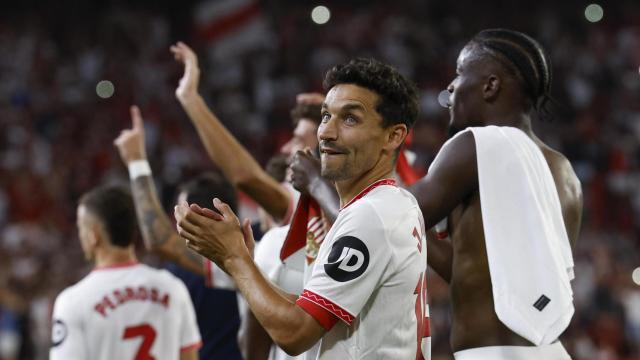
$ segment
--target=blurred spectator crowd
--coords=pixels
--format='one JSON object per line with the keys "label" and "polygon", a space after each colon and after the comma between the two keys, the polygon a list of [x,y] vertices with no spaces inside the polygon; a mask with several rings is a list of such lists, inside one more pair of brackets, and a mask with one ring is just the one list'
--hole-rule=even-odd
{"label": "blurred spectator crowd", "polygon": [[[310,19],[311,3],[281,0],[260,2],[238,1],[239,6],[253,7],[243,21],[222,29],[210,2],[186,2],[178,13],[166,2],[144,2],[135,6],[119,1],[80,6],[73,11],[55,6],[12,8],[0,16],[0,279],[0,359],[45,359],[48,353],[51,303],[59,291],[90,271],[80,249],[75,228],[75,207],[79,194],[102,182],[127,182],[126,171],[111,143],[122,129],[129,126],[128,106],[138,103],[145,118],[148,154],[165,204],[171,204],[178,183],[211,166],[193,128],[173,95],[182,70],[167,50],[172,42],[184,39],[199,54],[203,76],[199,87],[211,108],[262,164],[278,150],[292,132],[288,111],[300,91],[320,91],[323,73],[331,66],[355,56],[373,56],[395,65],[421,89],[421,112],[411,148],[416,154],[415,166],[424,171],[447,137],[448,112],[438,104],[438,96],[454,76],[456,55],[468,39],[484,27],[508,27],[527,32],[543,44],[552,57],[554,74],[553,96],[564,106],[554,120],[533,125],[541,138],[569,158],[582,182],[585,199],[582,234],[574,253],[576,265],[574,287],[576,314],[562,341],[576,360],[640,360],[640,286],[632,282],[631,272],[640,265],[640,2],[620,1],[604,6],[604,20],[594,24],[585,21],[583,1],[539,1],[532,4],[499,1],[477,2],[470,1],[442,2],[413,0],[352,2],[326,1],[333,15],[327,25],[315,25]],[[442,280],[433,275],[429,284],[433,340],[433,359],[450,359],[448,289]],[[114,95],[104,99],[96,96],[96,83],[106,79],[115,85]]]}

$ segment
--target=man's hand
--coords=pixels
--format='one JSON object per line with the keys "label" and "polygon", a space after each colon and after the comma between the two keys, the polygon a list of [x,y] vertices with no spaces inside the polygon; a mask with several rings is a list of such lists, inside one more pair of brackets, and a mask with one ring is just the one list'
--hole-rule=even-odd
{"label": "man's hand", "polygon": [[303,151],[297,151],[293,157],[290,166],[292,173],[291,178],[291,182],[294,188],[304,194],[309,194],[312,192],[311,188],[321,176],[320,173],[321,169],[320,162],[313,154],[311,150],[307,148]]}
{"label": "man's hand", "polygon": [[182,42],[179,42],[169,48],[176,60],[184,64],[184,74],[180,81],[175,93],[179,101],[185,101],[198,94],[198,88],[200,75],[200,71],[198,65],[198,58],[191,48]]}
{"label": "man's hand", "polygon": [[121,158],[125,165],[129,164],[131,161],[140,160],[144,160],[147,158],[145,148],[144,123],[139,108],[134,105],[130,107],[130,112],[133,124],[133,128],[123,130],[118,137],[114,140],[114,144],[118,149]]}
{"label": "man's hand", "polygon": [[214,206],[221,213],[219,214],[210,209],[204,209],[194,204],[189,205],[185,203],[176,206],[174,213],[177,223],[179,235],[186,240],[188,247],[214,262],[222,269],[226,271],[225,262],[234,258],[245,256],[251,257],[254,245],[254,241],[249,221],[245,219],[242,229],[238,219],[229,206],[216,198],[213,202]]}

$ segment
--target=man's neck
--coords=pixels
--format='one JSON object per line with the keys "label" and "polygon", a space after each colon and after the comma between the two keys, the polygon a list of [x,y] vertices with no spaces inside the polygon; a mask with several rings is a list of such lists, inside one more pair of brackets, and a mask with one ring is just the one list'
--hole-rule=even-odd
{"label": "man's neck", "polygon": [[529,114],[521,112],[512,111],[508,111],[501,114],[495,114],[487,117],[492,120],[485,122],[487,126],[491,125],[500,126],[507,126],[519,128],[521,130],[531,137],[535,137],[531,126],[531,119]]}
{"label": "man's neck", "polygon": [[137,258],[135,254],[134,250],[132,246],[125,248],[121,248],[113,246],[108,249],[104,249],[96,252],[95,265],[96,268],[112,267],[118,265],[137,262]]}
{"label": "man's neck", "polygon": [[336,182],[336,188],[340,198],[340,207],[342,208],[357,196],[361,192],[370,185],[375,182],[382,179],[393,177],[393,167],[389,168],[385,167],[377,167],[357,178],[339,181]]}

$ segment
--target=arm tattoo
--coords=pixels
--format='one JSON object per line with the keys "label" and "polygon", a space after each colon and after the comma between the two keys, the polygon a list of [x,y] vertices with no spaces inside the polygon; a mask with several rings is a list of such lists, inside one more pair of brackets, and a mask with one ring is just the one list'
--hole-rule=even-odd
{"label": "arm tattoo", "polygon": [[171,237],[177,235],[167,215],[161,205],[156,190],[155,185],[151,176],[141,176],[131,181],[132,189],[138,221],[145,244],[148,249],[153,249],[162,245],[168,241]]}

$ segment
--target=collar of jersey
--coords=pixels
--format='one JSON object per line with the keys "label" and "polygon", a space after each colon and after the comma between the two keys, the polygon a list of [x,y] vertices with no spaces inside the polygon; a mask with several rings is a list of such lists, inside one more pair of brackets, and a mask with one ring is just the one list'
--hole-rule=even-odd
{"label": "collar of jersey", "polygon": [[99,266],[101,267],[96,266],[92,271],[110,270],[118,269],[122,268],[131,267],[139,264],[138,261],[129,261],[127,262],[119,263],[111,265],[105,266]]}
{"label": "collar of jersey", "polygon": [[385,179],[381,179],[376,181],[368,186],[359,193],[350,201],[339,210],[341,211],[345,209],[352,204],[366,195],[370,192],[377,187],[384,185],[387,185],[396,186],[396,179],[386,178]]}

